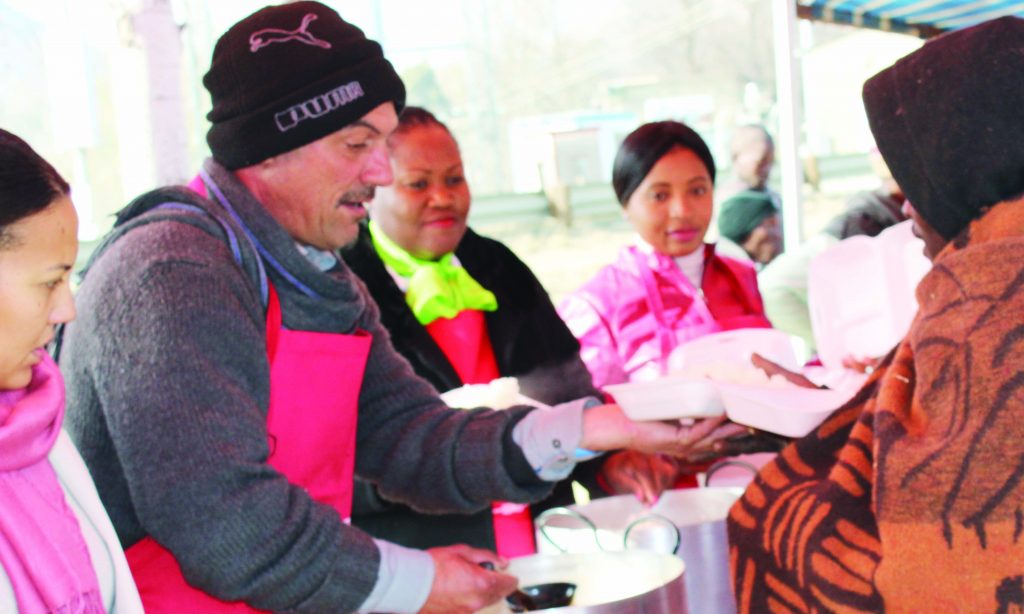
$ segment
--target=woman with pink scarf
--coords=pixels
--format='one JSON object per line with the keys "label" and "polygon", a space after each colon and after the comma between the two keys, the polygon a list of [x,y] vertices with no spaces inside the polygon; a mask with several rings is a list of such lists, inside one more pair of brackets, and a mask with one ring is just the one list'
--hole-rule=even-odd
{"label": "woman with pink scarf", "polygon": [[69,186],[52,167],[19,138],[0,129],[0,612],[81,614],[142,612],[142,607],[116,535],[81,457],[61,427],[64,414],[64,384],[57,367],[43,348],[54,338],[55,326],[71,320],[76,315],[68,280],[77,254],[77,217],[69,196]]}

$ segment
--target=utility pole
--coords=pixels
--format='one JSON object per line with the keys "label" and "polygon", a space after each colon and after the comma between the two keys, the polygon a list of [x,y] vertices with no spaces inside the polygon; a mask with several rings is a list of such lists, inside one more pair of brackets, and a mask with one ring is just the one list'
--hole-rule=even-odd
{"label": "utility pole", "polygon": [[182,44],[180,30],[174,19],[170,0],[144,0],[140,9],[132,15],[132,24],[136,37],[140,41],[145,58],[149,96],[149,120],[155,177],[157,185],[174,185],[187,181],[189,172],[188,143],[182,85]]}
{"label": "utility pole", "polygon": [[777,101],[779,110],[779,129],[778,142],[781,164],[784,243],[786,250],[792,250],[802,242],[802,194],[803,172],[799,149],[802,138],[802,110],[801,75],[797,26],[796,0],[772,0],[773,14]]}

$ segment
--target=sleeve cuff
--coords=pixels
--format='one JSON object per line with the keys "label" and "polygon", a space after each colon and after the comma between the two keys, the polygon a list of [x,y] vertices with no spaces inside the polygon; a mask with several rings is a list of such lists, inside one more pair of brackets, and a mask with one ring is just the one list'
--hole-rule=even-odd
{"label": "sleeve cuff", "polygon": [[373,539],[381,554],[377,580],[370,594],[357,611],[361,614],[373,612],[392,612],[398,614],[414,614],[422,608],[428,598],[435,574],[434,560],[427,552],[408,548],[386,541]]}
{"label": "sleeve cuff", "polygon": [[587,397],[545,409],[538,409],[531,412],[516,424],[512,432],[513,441],[521,448],[526,459],[540,479],[553,482],[562,480],[569,476],[578,461],[587,460],[599,454],[578,448],[582,437],[582,414],[584,409],[601,403],[596,398]]}

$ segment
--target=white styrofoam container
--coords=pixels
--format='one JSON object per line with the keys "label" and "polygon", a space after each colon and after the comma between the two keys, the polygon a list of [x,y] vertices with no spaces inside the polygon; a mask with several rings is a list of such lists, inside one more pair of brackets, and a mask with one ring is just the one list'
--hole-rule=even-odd
{"label": "white styrofoam container", "polygon": [[541,408],[549,407],[544,404],[523,395],[519,392],[518,380],[513,377],[501,377],[484,384],[469,384],[444,392],[438,396],[450,407],[458,409],[470,409],[480,407],[486,407],[498,410],[520,405],[528,405]]}
{"label": "white styrofoam container", "polygon": [[802,340],[779,330],[767,328],[747,328],[724,331],[701,336],[683,343],[672,351],[667,360],[668,371],[694,372],[705,366],[733,365],[742,368],[751,368],[751,355],[755,352],[789,370],[798,371],[802,364],[802,357],[806,351]]}
{"label": "white styrofoam container", "polygon": [[832,412],[843,404],[850,396],[848,391],[788,386],[784,387],[744,385],[719,383],[718,387],[728,418],[734,422],[788,437],[803,437],[823,422]]}
{"label": "white styrofoam container", "polygon": [[655,380],[608,385],[603,389],[612,395],[628,418],[634,421],[667,420],[672,419],[712,417],[723,415],[724,407],[715,384],[710,381],[667,376]]}
{"label": "white styrofoam container", "polygon": [[910,220],[888,228],[876,237],[854,236],[835,244],[812,261],[808,273],[808,306],[819,357],[823,365],[831,369],[841,369],[843,357],[876,358],[886,355],[905,335],[917,310],[915,287],[932,265],[923,254],[923,242],[912,234]]}

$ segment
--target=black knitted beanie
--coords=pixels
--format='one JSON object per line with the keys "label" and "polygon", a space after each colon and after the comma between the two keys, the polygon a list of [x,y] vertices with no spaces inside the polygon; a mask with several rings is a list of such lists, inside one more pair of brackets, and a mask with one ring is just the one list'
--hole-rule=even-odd
{"label": "black knitted beanie", "polygon": [[919,214],[946,239],[954,238],[987,207],[1024,194],[1024,20],[1016,17],[1004,17],[936,38],[868,80],[863,87],[863,97],[872,133],[894,179]]}
{"label": "black knitted beanie", "polygon": [[720,205],[718,213],[717,226],[720,235],[736,243],[740,243],[747,237],[767,218],[778,213],[778,209],[770,193],[766,191],[745,190],[729,198]]}
{"label": "black knitted beanie", "polygon": [[263,8],[231,27],[218,41],[214,49],[210,69],[202,80],[212,98],[212,109],[207,116],[212,125],[206,137],[214,158],[229,169],[242,168],[313,142],[354,122],[381,104],[390,101],[394,103],[396,112],[401,112],[405,99],[404,85],[378,43],[366,38],[360,29],[342,20],[338,13],[318,2],[306,1]]}

